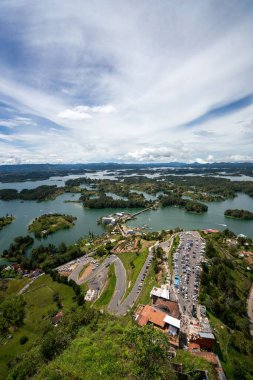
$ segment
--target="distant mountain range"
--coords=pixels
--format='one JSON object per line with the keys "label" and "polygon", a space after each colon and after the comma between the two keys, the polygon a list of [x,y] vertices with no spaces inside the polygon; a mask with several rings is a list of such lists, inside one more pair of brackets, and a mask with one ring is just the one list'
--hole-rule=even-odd
{"label": "distant mountain range", "polygon": [[16,172],[41,171],[51,171],[60,170],[69,171],[84,170],[84,169],[91,170],[105,170],[130,169],[147,168],[166,167],[179,168],[177,167],[188,168],[196,167],[205,168],[218,168],[223,169],[234,168],[243,169],[241,168],[253,169],[253,163],[247,162],[242,163],[240,162],[228,162],[206,163],[200,163],[196,162],[192,163],[175,162],[161,163],[125,163],[103,162],[98,163],[93,163],[61,164],[26,164],[4,165],[0,165],[0,173],[12,172]]}

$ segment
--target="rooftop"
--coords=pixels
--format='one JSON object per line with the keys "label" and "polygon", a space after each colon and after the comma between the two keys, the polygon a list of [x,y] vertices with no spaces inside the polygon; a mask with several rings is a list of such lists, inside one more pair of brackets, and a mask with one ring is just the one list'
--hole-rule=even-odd
{"label": "rooftop", "polygon": [[166,315],[164,319],[164,322],[179,329],[180,329],[180,320],[172,317],[168,315]]}
{"label": "rooftop", "polygon": [[140,326],[144,326],[148,324],[149,322],[154,324],[163,328],[165,325],[164,318],[165,320],[166,315],[167,314],[163,312],[156,309],[151,306],[147,305],[145,305],[142,309],[137,317],[137,322]]}
{"label": "rooftop", "polygon": [[161,288],[153,287],[153,288],[150,294],[152,296],[154,296],[168,300],[169,300],[170,297],[168,296],[170,295],[169,290],[169,286],[167,285],[161,285]]}

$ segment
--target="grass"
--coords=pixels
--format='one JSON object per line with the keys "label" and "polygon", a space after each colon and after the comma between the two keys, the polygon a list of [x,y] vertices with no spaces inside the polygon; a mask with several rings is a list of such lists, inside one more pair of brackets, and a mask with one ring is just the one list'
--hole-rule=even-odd
{"label": "grass", "polygon": [[103,292],[99,298],[95,303],[94,306],[100,309],[101,308],[107,306],[111,299],[113,295],[116,285],[116,281],[115,268],[114,264],[111,264],[109,269],[108,272],[108,277],[107,284]]}
{"label": "grass", "polygon": [[[249,374],[249,371],[252,375],[253,370],[252,359],[251,357],[239,352],[233,346],[234,335],[234,331],[230,329],[216,317],[209,313],[208,317],[213,328],[217,339],[217,343],[215,349],[216,354],[219,356],[221,363],[227,378],[233,380],[237,380],[238,376],[235,370],[240,371],[247,369],[247,374],[242,374],[242,378],[253,379],[253,376]],[[246,375],[248,377],[243,377]]]}
{"label": "grass", "polygon": [[1,280],[0,297],[0,298],[4,298],[7,296],[13,296],[17,294],[25,285],[31,281],[30,279],[26,278],[14,278],[12,279],[5,279]]}
{"label": "grass", "polygon": [[128,253],[122,253],[118,254],[118,256],[122,261],[126,270],[127,278],[127,288],[124,296],[123,301],[131,291],[140,272],[143,266],[148,255],[148,248],[143,248],[140,252]]}
{"label": "grass", "polygon": [[[26,293],[23,296],[26,303],[25,309],[26,313],[23,326],[16,331],[12,331],[12,339],[3,341],[3,344],[0,345],[0,379],[6,379],[8,370],[7,363],[15,358],[15,356],[29,350],[37,339],[41,336],[41,328],[48,318],[48,313],[51,311],[57,311],[56,303],[53,300],[53,294],[58,292],[64,311],[70,310],[74,303],[72,299],[74,293],[72,289],[66,285],[55,282],[47,275],[43,275],[33,282]],[[6,293],[7,297],[13,296],[27,283],[27,279],[14,280],[8,280],[8,289]],[[24,345],[20,345],[19,340],[24,335],[29,338],[28,342]]]}
{"label": "grass", "polygon": [[179,364],[183,364],[183,372],[188,372],[192,370],[198,370],[196,369],[207,370],[208,372],[208,376],[209,380],[216,380],[217,378],[216,372],[212,364],[208,362],[204,359],[196,356],[192,354],[189,352],[182,350],[177,350],[176,353],[176,357],[171,361]]}

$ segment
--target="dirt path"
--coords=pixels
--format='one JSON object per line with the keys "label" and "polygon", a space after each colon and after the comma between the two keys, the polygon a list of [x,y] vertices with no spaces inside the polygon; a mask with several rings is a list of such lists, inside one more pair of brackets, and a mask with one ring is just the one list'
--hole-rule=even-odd
{"label": "dirt path", "polygon": [[249,296],[248,300],[247,305],[248,316],[250,321],[250,332],[253,339],[253,283],[252,285]]}

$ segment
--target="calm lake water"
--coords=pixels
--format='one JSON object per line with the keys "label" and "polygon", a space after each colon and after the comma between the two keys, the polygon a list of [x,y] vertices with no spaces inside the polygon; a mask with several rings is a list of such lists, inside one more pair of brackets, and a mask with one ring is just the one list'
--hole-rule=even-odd
{"label": "calm lake water", "polygon": [[[102,226],[97,224],[97,220],[102,216],[121,211],[121,209],[114,210],[110,209],[94,210],[84,209],[80,203],[68,202],[64,202],[67,200],[78,200],[80,194],[63,194],[56,199],[51,201],[40,202],[30,201],[21,202],[20,200],[10,201],[0,201],[0,215],[2,216],[8,213],[16,216],[14,222],[0,231],[0,255],[9,245],[16,236],[26,235],[28,226],[34,218],[46,213],[63,213],[70,214],[77,217],[76,226],[68,230],[59,231],[45,239],[35,240],[35,246],[52,243],[57,245],[63,241],[67,244],[74,243],[80,238],[88,235],[90,231],[96,234],[101,234],[105,231]],[[245,234],[253,239],[253,221],[247,221],[224,218],[224,211],[229,208],[239,208],[249,210],[253,212],[253,199],[244,194],[239,194],[235,199],[212,203],[208,203],[208,212],[204,214],[200,215],[185,212],[184,210],[174,207],[168,207],[152,211],[145,212],[129,223],[129,226],[142,226],[144,223],[154,230],[168,229],[179,227],[186,229],[202,229],[206,228],[221,229],[228,228],[238,234]],[[15,188],[19,190],[26,188],[33,188],[43,184],[49,185],[54,184],[62,187],[67,179],[81,177],[80,176],[56,177],[43,181],[31,181],[16,183],[0,184],[0,188]],[[105,177],[105,173],[95,173],[93,178]],[[125,210],[133,213],[137,210],[132,209],[130,210]],[[149,198],[154,199],[150,195]]]}

